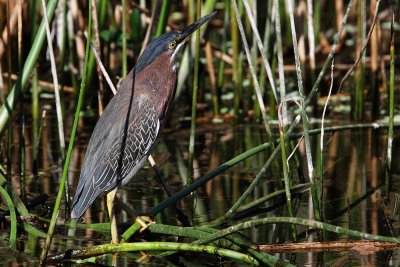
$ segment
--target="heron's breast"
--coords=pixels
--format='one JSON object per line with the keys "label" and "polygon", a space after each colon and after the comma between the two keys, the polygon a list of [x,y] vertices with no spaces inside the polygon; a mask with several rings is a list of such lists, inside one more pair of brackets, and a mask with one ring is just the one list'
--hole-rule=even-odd
{"label": "heron's breast", "polygon": [[174,97],[177,83],[177,76],[175,68],[175,60],[170,60],[171,56],[171,52],[166,52],[157,58],[150,64],[136,75],[135,80],[135,89],[137,88],[136,94],[145,94],[150,97],[157,111],[160,121],[164,120],[167,113],[168,113],[168,109]]}

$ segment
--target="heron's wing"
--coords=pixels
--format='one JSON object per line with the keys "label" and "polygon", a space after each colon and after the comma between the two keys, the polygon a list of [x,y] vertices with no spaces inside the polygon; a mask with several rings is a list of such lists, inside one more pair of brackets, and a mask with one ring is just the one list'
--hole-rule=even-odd
{"label": "heron's wing", "polygon": [[103,165],[107,167],[102,170],[98,167],[96,172],[98,179],[96,179],[95,186],[103,188],[119,186],[122,181],[142,159],[143,157],[147,157],[157,137],[159,131],[160,125],[156,110],[151,100],[144,96],[139,99],[138,104],[138,108],[132,118],[132,123],[119,135],[121,136],[115,138],[113,143],[103,159]]}
{"label": "heron's wing", "polygon": [[[97,139],[103,140],[103,143],[89,143],[89,149],[85,157],[83,170],[74,199],[72,217],[79,218],[93,202],[99,194],[110,190],[127,182],[143,165],[158,135],[160,127],[159,119],[155,108],[151,100],[145,96],[141,96],[134,105],[127,121],[127,115],[122,119],[122,123],[118,121],[114,122],[112,118],[103,119],[101,123],[105,121],[112,125],[111,128],[105,129],[102,124],[95,128],[92,136],[99,136]],[[108,117],[111,116],[107,114],[102,114]],[[108,130],[108,134],[102,131]],[[115,105],[114,112],[117,107]],[[84,166],[87,164],[91,166]]]}

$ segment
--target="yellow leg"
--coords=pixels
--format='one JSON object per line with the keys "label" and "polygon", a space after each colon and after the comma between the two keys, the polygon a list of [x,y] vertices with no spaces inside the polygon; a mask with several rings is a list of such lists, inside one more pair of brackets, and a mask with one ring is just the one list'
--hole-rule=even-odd
{"label": "yellow leg", "polygon": [[114,209],[114,200],[117,190],[117,188],[115,188],[107,194],[107,206],[109,214],[111,230],[112,241],[110,242],[113,244],[117,244],[119,243],[118,239],[118,235],[116,219]]}
{"label": "yellow leg", "polygon": [[135,221],[139,223],[142,227],[140,230],[140,232],[142,232],[148,228],[150,224],[154,224],[156,222],[154,221],[149,217],[147,216],[137,216],[135,220]]}

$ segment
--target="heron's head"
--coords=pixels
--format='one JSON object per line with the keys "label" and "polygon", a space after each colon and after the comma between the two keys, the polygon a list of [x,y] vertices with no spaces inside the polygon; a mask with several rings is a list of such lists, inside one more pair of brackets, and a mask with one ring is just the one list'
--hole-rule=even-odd
{"label": "heron's head", "polygon": [[160,56],[167,52],[170,57],[170,62],[175,61],[177,55],[180,50],[190,35],[198,29],[202,25],[206,22],[216,14],[216,12],[212,12],[212,13],[208,15],[201,18],[192,24],[186,27],[179,31],[175,31],[166,33],[162,35],[150,42],[146,48],[140,56],[135,67],[135,73],[137,74],[147,66],[149,65]]}

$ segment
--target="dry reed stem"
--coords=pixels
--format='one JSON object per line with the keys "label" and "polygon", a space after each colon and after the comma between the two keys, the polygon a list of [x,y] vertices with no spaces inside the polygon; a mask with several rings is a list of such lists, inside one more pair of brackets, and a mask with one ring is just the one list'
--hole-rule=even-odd
{"label": "dry reed stem", "polygon": [[297,28],[298,36],[298,52],[300,60],[301,65],[303,68],[305,67],[306,59],[305,36],[305,34],[303,28],[304,14],[306,14],[306,5],[304,1],[305,0],[303,0],[298,3],[297,9],[294,11],[296,16],[297,21],[299,21],[301,26]]}
{"label": "dry reed stem", "polygon": [[[96,3],[96,0],[91,0],[92,9],[93,11],[92,18],[93,34],[95,42],[95,49],[100,58],[101,56],[99,30],[98,23]],[[101,72],[100,68],[98,64],[96,64],[96,68],[99,86],[98,91],[98,107],[99,115],[101,115],[104,109],[103,102],[104,89],[103,88],[103,81]]]}
{"label": "dry reed stem", "polygon": [[[52,89],[54,90],[54,84],[50,82],[41,80],[38,80],[37,82],[40,87]],[[1,75],[1,71],[0,73],[1,77],[1,80],[3,76],[5,79],[9,79],[9,78],[14,81],[17,81],[19,78],[19,76],[15,74],[11,74],[11,78],[6,72]],[[63,92],[66,93],[74,93],[74,89],[70,86],[65,86],[64,84],[63,88]],[[61,90],[60,87],[59,90]]]}
{"label": "dry reed stem", "polygon": [[255,19],[252,14],[252,12],[249,4],[247,0],[244,0],[244,6],[249,20],[251,25],[254,36],[256,38],[256,42],[263,61],[268,78],[271,88],[275,98],[275,101],[278,102],[277,92],[276,89],[273,77],[272,69],[266,56],[263,52],[264,50],[264,46],[260,37]]}
{"label": "dry reed stem", "polygon": [[367,253],[374,253],[378,251],[385,250],[389,250],[398,249],[400,245],[395,243],[377,241],[365,240],[358,240],[354,241],[344,240],[342,241],[314,242],[289,243],[281,244],[276,244],[254,245],[252,247],[257,250],[264,252],[271,253],[289,253],[312,252],[335,251],[348,252],[349,250]]}
{"label": "dry reed stem", "polygon": [[310,69],[314,76],[315,68],[316,70],[315,53],[315,37],[314,33],[313,14],[313,1],[311,0],[307,0],[307,17],[308,35],[309,55],[309,59]]}
{"label": "dry reed stem", "polygon": [[[320,144],[320,154],[321,159],[323,158],[322,155],[323,155],[324,147],[324,130],[325,117],[326,111],[328,106],[332,91],[333,87],[334,79],[333,70],[334,72],[334,58],[331,63],[331,84],[329,90],[328,96],[326,99],[322,115],[321,121],[321,125]],[[323,172],[321,169],[321,178],[323,182]],[[320,164],[323,166],[323,163]],[[323,189],[323,186],[320,187]]]}
{"label": "dry reed stem", "polygon": [[56,66],[52,45],[52,41],[49,23],[47,16],[45,0],[42,0],[43,16],[45,20],[45,24],[48,46],[48,50],[50,58],[51,65],[51,69],[54,85],[55,98],[56,110],[58,125],[58,131],[62,158],[64,161],[65,155],[65,142],[63,122],[62,114],[60,97],[58,80]]}
{"label": "dry reed stem", "polygon": [[23,26],[22,11],[22,0],[18,0],[16,8],[18,11],[18,57],[19,67],[21,70],[22,66],[22,37],[23,31],[22,24]]}
{"label": "dry reed stem", "polygon": [[[93,54],[96,60],[97,65],[98,65],[101,72],[104,76],[110,88],[114,95],[118,92],[117,91],[108,74],[103,64],[102,63],[101,59],[97,53],[97,52],[92,43],[91,41],[90,43],[90,47]],[[85,37],[87,37],[86,31],[84,34]]]}
{"label": "dry reed stem", "polygon": [[[85,43],[82,37],[83,30],[85,27],[85,25],[82,13],[79,7],[78,1],[76,0],[71,0],[69,5],[71,14],[74,22],[70,27],[74,27],[76,52],[77,58],[79,61],[78,65],[79,67],[79,73],[82,73],[84,57],[85,57]],[[75,27],[76,24],[76,29]]]}
{"label": "dry reed stem", "polygon": [[216,79],[215,72],[214,73],[213,55],[212,57],[213,52],[211,44],[211,42],[207,41],[205,47],[205,51],[207,64],[207,68],[210,80],[211,89],[212,93],[212,101],[214,112],[214,116],[218,115],[219,113],[218,95]]}
{"label": "dry reed stem", "polygon": [[152,13],[150,21],[142,46],[140,53],[141,54],[147,46],[149,42],[153,31],[156,24],[158,20],[162,4],[162,1],[158,0],[157,0]]}
{"label": "dry reed stem", "polygon": [[237,5],[236,0],[232,0],[232,7],[234,11],[234,15],[236,19],[240,34],[242,38],[242,42],[244,47],[246,57],[248,62],[251,75],[253,81],[254,89],[258,102],[262,115],[265,128],[268,134],[269,138],[272,138],[272,133],[269,124],[264,103],[259,85],[258,80],[256,76],[254,67],[251,60],[250,52],[247,41],[245,33],[243,26],[238,9]]}
{"label": "dry reed stem", "polygon": [[376,2],[375,9],[375,13],[373,19],[372,24],[369,31],[367,36],[363,44],[355,62],[342,79],[338,90],[340,93],[342,90],[343,84],[345,80],[349,77],[360,61],[363,55],[371,37],[373,31],[376,24],[378,14],[379,6],[381,0],[377,0]]}
{"label": "dry reed stem", "polygon": [[0,61],[0,95],[2,103],[6,103],[6,99],[4,93],[4,83],[2,71],[2,67],[1,60]]}
{"label": "dry reed stem", "polygon": [[[379,59],[378,58],[379,55],[378,50],[379,45],[378,40],[378,27],[379,23],[375,23],[377,24],[376,25],[372,31],[371,35],[370,46],[370,54],[371,70],[373,73],[377,72],[378,68]],[[373,1],[371,1],[370,4],[370,10],[371,14],[373,14],[375,10],[375,5]],[[378,19],[377,17],[377,22],[378,22],[379,17]]]}
{"label": "dry reed stem", "polygon": [[213,56],[212,57],[213,52],[211,44],[211,42],[206,42],[205,49],[206,58],[207,64],[207,68],[209,75],[211,87],[214,92],[216,89],[216,79],[214,71]]}
{"label": "dry reed stem", "polygon": [[[0,60],[1,60],[5,52],[5,47],[8,43],[8,35],[7,24],[3,30],[2,35],[0,39]],[[18,9],[16,6],[13,11],[9,20],[9,24],[10,32],[14,32],[13,31],[17,22],[18,14]]]}
{"label": "dry reed stem", "polygon": [[281,108],[283,128],[289,125],[289,121],[287,112],[286,97],[285,73],[284,67],[283,54],[282,44],[281,27],[279,9],[279,0],[274,0],[273,6],[274,10],[273,12],[275,19],[275,25],[277,53],[278,69],[279,83],[280,101],[283,103]]}
{"label": "dry reed stem", "polygon": [[344,13],[344,8],[343,1],[335,1],[335,6],[336,22],[336,26],[338,30],[340,26],[342,21],[343,21]]}

